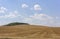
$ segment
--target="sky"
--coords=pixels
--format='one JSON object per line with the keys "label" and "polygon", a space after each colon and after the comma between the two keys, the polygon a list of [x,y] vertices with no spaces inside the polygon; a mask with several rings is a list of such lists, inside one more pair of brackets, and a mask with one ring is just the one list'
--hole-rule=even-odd
{"label": "sky", "polygon": [[60,27],[60,0],[0,0],[0,25],[4,25],[12,22],[19,22],[28,23],[34,25],[45,25],[49,26],[53,27],[51,26],[56,27]]}

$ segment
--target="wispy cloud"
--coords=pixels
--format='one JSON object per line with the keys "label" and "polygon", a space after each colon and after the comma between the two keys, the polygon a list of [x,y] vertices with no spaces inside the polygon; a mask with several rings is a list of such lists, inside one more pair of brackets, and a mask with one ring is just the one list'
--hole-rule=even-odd
{"label": "wispy cloud", "polygon": [[7,10],[7,8],[3,7],[2,5],[0,8],[0,13],[5,13]]}
{"label": "wispy cloud", "polygon": [[15,18],[21,15],[18,14],[18,11],[13,11],[15,12],[9,12],[9,13],[2,16],[0,16],[0,18]]}
{"label": "wispy cloud", "polygon": [[58,21],[57,23],[56,17],[53,17],[46,14],[36,14],[35,12],[35,14],[26,18],[26,16],[23,21],[31,24],[38,25],[53,25],[53,26],[58,24],[56,23],[60,24],[59,23]]}
{"label": "wispy cloud", "polygon": [[25,8],[30,7],[26,4],[22,4],[22,8]]}

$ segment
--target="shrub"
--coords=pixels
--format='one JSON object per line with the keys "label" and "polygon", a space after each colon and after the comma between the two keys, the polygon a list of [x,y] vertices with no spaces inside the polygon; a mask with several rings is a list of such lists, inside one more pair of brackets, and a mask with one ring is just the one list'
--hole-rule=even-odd
{"label": "shrub", "polygon": [[30,25],[28,23],[24,23],[15,22],[11,23],[10,23],[4,26],[8,26],[19,25]]}

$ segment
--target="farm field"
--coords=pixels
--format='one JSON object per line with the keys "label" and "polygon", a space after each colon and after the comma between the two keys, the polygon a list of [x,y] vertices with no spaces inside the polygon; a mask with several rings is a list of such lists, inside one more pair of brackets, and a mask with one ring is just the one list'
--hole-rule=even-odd
{"label": "farm field", "polygon": [[0,38],[3,39],[60,39],[60,28],[58,27],[50,27],[44,26],[32,25],[16,25],[14,26],[1,26],[0,29]]}

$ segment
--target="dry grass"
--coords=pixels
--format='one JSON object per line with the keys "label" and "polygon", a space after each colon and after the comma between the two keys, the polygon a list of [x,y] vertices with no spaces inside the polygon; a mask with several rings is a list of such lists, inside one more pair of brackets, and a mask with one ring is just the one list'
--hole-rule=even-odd
{"label": "dry grass", "polygon": [[0,38],[2,39],[6,39],[4,38],[9,39],[7,38],[14,39],[60,39],[60,28],[56,27],[58,28],[53,27],[55,28],[51,27],[45,27],[33,25],[17,25],[15,26],[1,26],[0,29]]}

